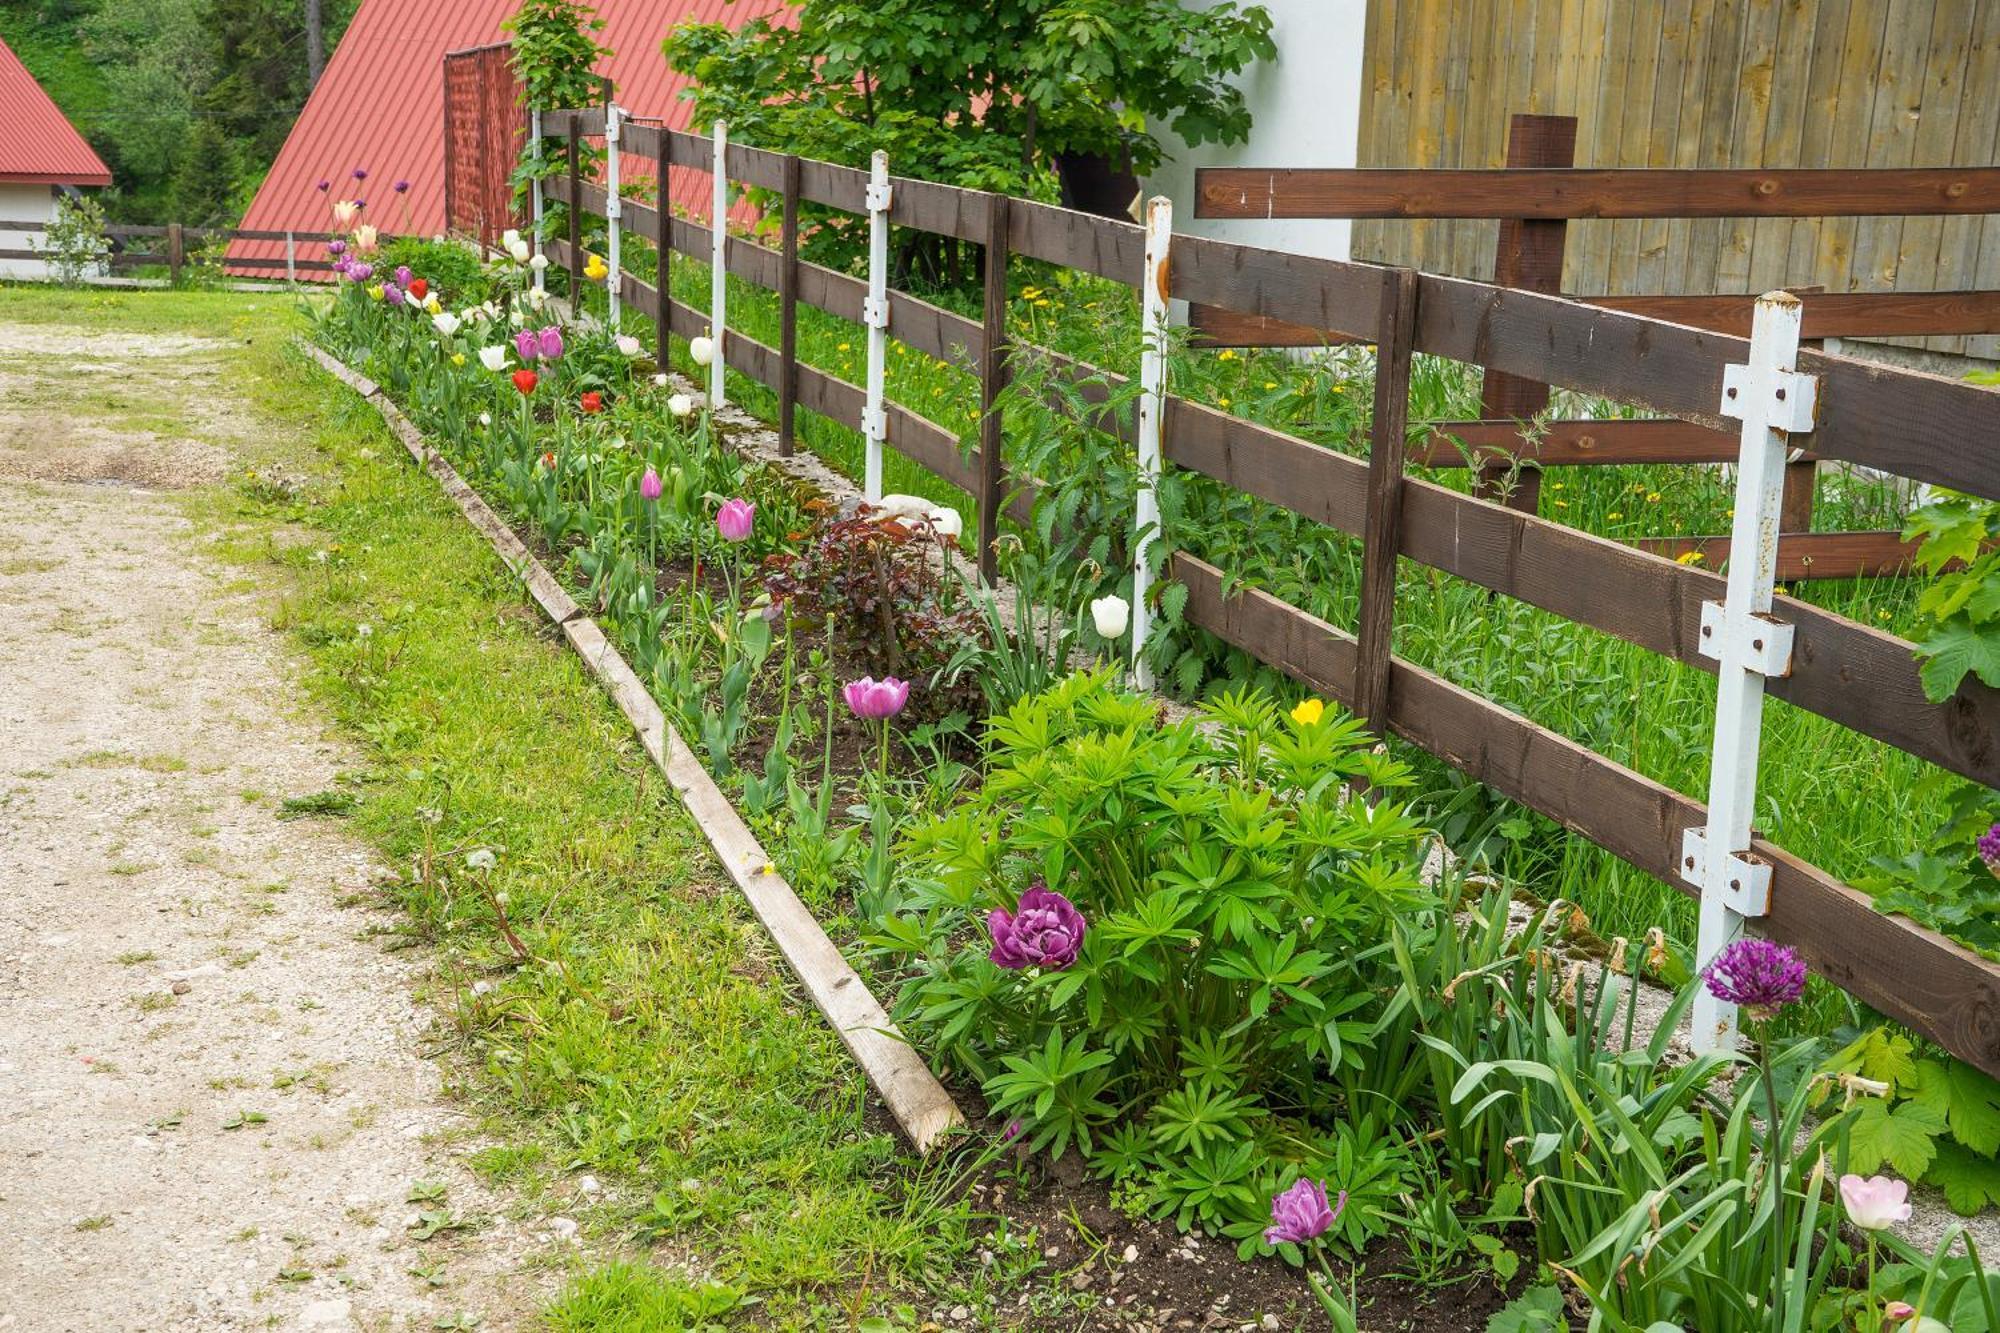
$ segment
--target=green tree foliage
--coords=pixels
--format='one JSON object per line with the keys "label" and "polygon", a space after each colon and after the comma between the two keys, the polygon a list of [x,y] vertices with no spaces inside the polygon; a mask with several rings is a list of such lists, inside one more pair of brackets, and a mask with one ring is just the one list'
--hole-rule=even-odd
{"label": "green tree foliage", "polygon": [[877,148],[889,150],[897,171],[970,187],[1048,194],[1050,165],[1057,155],[1102,157],[1143,172],[1157,164],[1163,151],[1156,133],[1165,128],[1190,143],[1240,142],[1250,130],[1250,111],[1228,76],[1276,53],[1269,14],[1260,6],[1240,7],[1232,0],[1195,13],[1176,0],[1003,0],[975,5],[956,0],[795,0],[795,28],[761,18],[733,33],[719,24],[684,25],[666,39],[663,50],[675,68],[695,78],[697,119],[726,118],[747,141],[855,163]]}
{"label": "green tree foliage", "polygon": [[514,70],[522,82],[527,105],[548,108],[595,105],[601,99],[601,83],[594,70],[599,57],[612,53],[597,42],[594,35],[605,26],[590,5],[574,0],[524,0],[515,14],[501,25],[511,35]]}
{"label": "green tree foliage", "polygon": [[171,218],[191,226],[227,225],[238,211],[233,205],[232,190],[237,177],[236,146],[217,118],[204,116],[194,122],[178,156],[178,164],[169,197]]}

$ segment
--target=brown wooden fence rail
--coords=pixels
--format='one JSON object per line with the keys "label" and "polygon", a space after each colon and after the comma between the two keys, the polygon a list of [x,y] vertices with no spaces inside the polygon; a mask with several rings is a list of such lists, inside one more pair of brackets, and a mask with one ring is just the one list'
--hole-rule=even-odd
{"label": "brown wooden fence rail", "polygon": [[[100,259],[112,271],[167,266],[170,281],[178,283],[182,269],[189,260],[189,247],[221,241],[245,240],[286,242],[289,247],[335,239],[331,233],[235,228],[204,228],[170,224],[109,224],[103,230],[112,247]],[[231,258],[227,262],[232,269],[252,268],[273,270],[273,278],[290,278],[300,273],[331,271],[332,261],[297,258],[295,254],[268,258]],[[42,248],[0,248],[0,260],[48,260],[50,254]],[[47,221],[0,221],[0,232],[46,233]],[[379,240],[385,245],[398,237],[384,233]],[[132,241],[151,242],[134,247]]]}
{"label": "brown wooden fence rail", "polygon": [[[1186,618],[1685,892],[1676,864],[1683,830],[1706,823],[1705,806],[1390,653],[1396,558],[1410,559],[1707,671],[1715,668],[1697,649],[1701,603],[1725,595],[1718,575],[1402,474],[1400,431],[1411,352],[1447,357],[1505,374],[1632,402],[1690,425],[1720,431],[1724,366],[1747,361],[1745,338],[1485,283],[1175,236],[1169,284],[1174,298],[1365,339],[1380,346],[1375,436],[1365,461],[1174,396],[1163,414],[1166,459],[1365,541],[1359,638],[1263,592],[1231,586],[1226,571],[1181,554],[1171,572],[1189,591]],[[1866,897],[1799,857],[1759,841],[1754,851],[1774,866],[1773,911],[1755,927],[1801,950],[1815,968],[1865,1002],[1988,1072],[2000,1075],[2000,966],[1904,918],[1877,914]],[[1942,706],[1925,700],[1907,641],[1782,595],[1773,613],[1796,627],[1792,673],[1767,683],[1774,695],[1971,779],[2000,786],[2000,692],[1971,681]],[[1814,454],[2000,498],[2000,450],[1964,443],[2000,439],[2000,394],[1949,379],[1808,351],[1799,369],[1820,379]],[[897,178],[891,207],[894,224],[979,242],[1132,285],[1142,276],[1142,229],[1037,203]],[[967,452],[955,431],[891,403],[887,443],[982,500],[981,508],[1026,516],[1033,489],[980,457],[998,442],[990,430]],[[737,236],[726,242],[728,271],[783,295],[787,348],[798,302],[858,320],[865,283],[797,260],[794,233],[773,250]],[[720,344],[730,367],[780,392],[783,421],[796,404],[858,427],[863,391],[731,330]],[[800,199],[860,213],[866,173],[732,143],[727,164],[733,181],[782,192],[794,227]],[[990,365],[997,328],[898,293],[891,296],[894,337],[932,355]],[[706,332],[707,314],[663,296],[668,253],[709,256],[707,228],[670,217],[655,282],[620,273],[622,297],[655,319],[660,340]],[[684,168],[707,169],[709,142],[684,134],[628,124],[623,147]],[[602,111],[549,112],[549,132],[578,139],[602,132]],[[553,200],[601,213],[604,191],[581,180],[553,184]],[[625,226],[658,242],[664,233],[658,210],[627,200]],[[571,242],[555,241],[552,258],[577,270],[584,257]]]}
{"label": "brown wooden fence rail", "polygon": [[[1196,215],[1204,218],[1501,219],[1495,259],[1496,283],[1552,293],[1559,289],[1564,268],[1567,222],[1578,219],[1667,218],[1760,218],[1969,215],[2000,212],[2000,169],[1694,170],[1572,168],[1578,123],[1570,116],[1516,115],[1511,120],[1506,168],[1493,170],[1208,168],[1198,171]],[[1736,434],[1658,421],[1553,421],[1539,439],[1527,439],[1522,425],[1547,408],[1548,387],[1512,375],[1488,373],[1478,421],[1440,422],[1411,456],[1426,467],[1480,467],[1485,494],[1516,456],[1535,464],[1521,474],[1506,502],[1530,511],[1536,508],[1541,468],[1606,464],[1731,462],[1736,458]],[[1807,339],[2000,333],[2000,291],[1892,292],[1802,292]],[[1912,549],[1892,532],[1811,533],[1815,458],[1799,458],[1786,477],[1780,578],[1846,578],[1905,570]],[[1580,298],[1584,303],[1747,336],[1754,293],[1682,296],[1633,295]],[[1310,347],[1328,343],[1325,330],[1199,305],[1190,315],[1208,345]],[[1641,543],[1668,556],[1698,551],[1717,564],[1728,556],[1726,537],[1683,537]]]}

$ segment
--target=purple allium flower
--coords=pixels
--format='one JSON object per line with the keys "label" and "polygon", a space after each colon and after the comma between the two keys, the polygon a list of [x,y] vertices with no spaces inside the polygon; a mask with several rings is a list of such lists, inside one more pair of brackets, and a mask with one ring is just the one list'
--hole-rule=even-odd
{"label": "purple allium flower", "polygon": [[1069,967],[1077,959],[1088,927],[1082,915],[1064,895],[1049,889],[1044,881],[1037,878],[1021,896],[1015,914],[996,908],[988,914],[987,925],[994,941],[988,958],[1000,967],[1016,970],[1037,966],[1057,970]]}
{"label": "purple allium flower", "polygon": [[321,179],[317,184],[317,190],[322,193],[329,192],[331,183],[326,179]]}
{"label": "purple allium flower", "polygon": [[357,211],[365,210],[367,201],[363,198],[355,198],[352,202]]}
{"label": "purple allium flower", "polygon": [[367,179],[368,173],[364,168],[357,167],[352,172],[352,178],[357,181],[362,181]]}
{"label": "purple allium flower", "polygon": [[402,194],[407,193],[410,188],[410,182],[405,179],[399,179],[394,184],[393,188],[396,194]]}
{"label": "purple allium flower", "polygon": [[394,280],[400,286],[406,288],[410,286],[413,276],[412,272],[407,265],[398,265],[394,271]]}
{"label": "purple allium flower", "polygon": [[1992,874],[2000,878],[2000,821],[1996,821],[1977,841],[1977,851],[1981,860]]}
{"label": "purple allium flower", "polygon": [[1287,1242],[1298,1244],[1316,1238],[1333,1226],[1343,1211],[1348,1197],[1342,1190],[1330,1208],[1325,1184],[1302,1178],[1273,1198],[1271,1205],[1273,1225],[1264,1231],[1265,1242],[1274,1245]]}
{"label": "purple allium flower", "polygon": [[542,360],[551,361],[560,359],[564,353],[564,341],[560,327],[551,324],[538,332],[537,337],[539,355]]}
{"label": "purple allium flower", "polygon": [[[754,529],[755,504],[738,498],[732,498],[719,506],[716,518],[716,525],[719,533],[727,542],[738,543],[748,539]],[[903,688],[906,697],[908,688],[906,684]],[[902,705],[898,701],[897,710]]]}
{"label": "purple allium flower", "polygon": [[642,475],[639,486],[639,491],[642,499],[648,502],[657,502],[663,496],[663,483],[654,468],[649,465]]}
{"label": "purple allium flower", "polygon": [[1705,984],[1710,993],[1718,999],[1741,1006],[1753,1019],[1768,1020],[1778,1009],[1798,999],[1804,991],[1807,974],[1806,964],[1793,949],[1763,939],[1741,939],[1725,947],[1705,972]]}
{"label": "purple allium flower", "polygon": [[898,714],[906,704],[911,685],[890,675],[878,683],[871,677],[864,676],[843,686],[843,697],[853,713],[859,718],[866,720],[883,721]]}

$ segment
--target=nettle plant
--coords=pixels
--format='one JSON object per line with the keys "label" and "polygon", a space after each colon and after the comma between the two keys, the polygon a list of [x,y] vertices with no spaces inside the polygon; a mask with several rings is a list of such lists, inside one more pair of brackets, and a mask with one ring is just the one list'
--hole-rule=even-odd
{"label": "nettle plant", "polygon": [[1263,696],[1236,693],[1207,706],[1202,719],[1160,725],[1154,699],[1116,689],[1111,670],[1077,674],[990,721],[987,778],[978,796],[906,835],[910,873],[899,908],[878,921],[874,942],[910,965],[895,1010],[941,1059],[976,1076],[997,1116],[1019,1120],[1027,1146],[1059,1156],[1074,1150],[1158,1214],[1221,1231],[1264,1253],[1271,1196],[1303,1179],[1332,1182],[1349,1194],[1335,1237],[1354,1247],[1385,1226],[1385,1212],[1406,1184],[1404,1148],[1381,1127],[1393,1111],[1344,1105],[1328,1072],[1363,1064],[1392,921],[1434,903],[1420,876],[1427,833],[1399,804],[1358,794],[1402,789],[1411,777],[1357,726],[1309,702],[1288,715]]}

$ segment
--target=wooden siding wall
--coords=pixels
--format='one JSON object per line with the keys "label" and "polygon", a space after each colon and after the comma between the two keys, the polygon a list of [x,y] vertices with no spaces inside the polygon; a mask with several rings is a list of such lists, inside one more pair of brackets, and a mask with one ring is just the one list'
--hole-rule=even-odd
{"label": "wooden siding wall", "polygon": [[[1578,167],[1879,167],[2000,164],[2000,0],[1375,0],[1368,21],[1360,155],[1361,166],[1494,167],[1504,165],[1506,124],[1514,111],[1578,116]],[[1818,284],[1830,291],[2000,289],[2000,217],[1585,221],[1570,223],[1564,290],[1578,294],[1702,294]],[[1486,221],[1357,222],[1354,256],[1483,279],[1490,279],[1497,223]],[[2000,359],[2000,336],[1895,341]]]}

